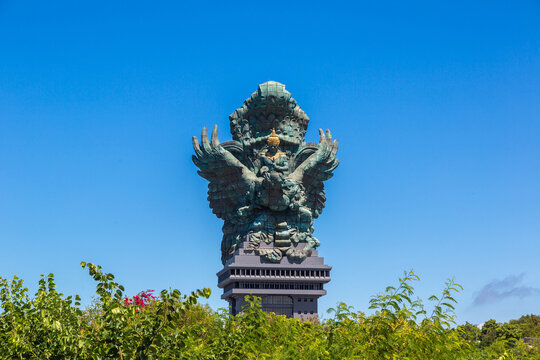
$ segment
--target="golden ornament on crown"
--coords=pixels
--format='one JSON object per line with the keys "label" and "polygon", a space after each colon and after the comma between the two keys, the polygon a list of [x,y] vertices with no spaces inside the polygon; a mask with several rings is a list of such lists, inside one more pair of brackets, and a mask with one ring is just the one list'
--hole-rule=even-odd
{"label": "golden ornament on crown", "polygon": [[280,142],[280,141],[276,133],[274,127],[271,134],[267,140],[267,144],[270,146],[279,146]]}

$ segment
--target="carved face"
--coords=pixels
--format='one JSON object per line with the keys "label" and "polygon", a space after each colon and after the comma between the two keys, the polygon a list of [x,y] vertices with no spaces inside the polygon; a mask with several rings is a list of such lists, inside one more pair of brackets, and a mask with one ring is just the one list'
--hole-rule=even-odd
{"label": "carved face", "polygon": [[268,152],[272,154],[275,154],[278,150],[278,146],[274,145],[269,145],[268,148]]}

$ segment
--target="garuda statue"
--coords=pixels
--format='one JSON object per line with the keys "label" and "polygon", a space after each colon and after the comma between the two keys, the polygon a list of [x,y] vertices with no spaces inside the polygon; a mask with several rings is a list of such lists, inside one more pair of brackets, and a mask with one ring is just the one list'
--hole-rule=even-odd
{"label": "garuda statue", "polygon": [[214,214],[224,220],[222,246],[222,263],[232,257],[240,244],[247,241],[246,251],[253,251],[267,261],[279,263],[284,255],[294,262],[302,262],[320,243],[313,235],[313,220],[321,214],[326,200],[323,182],[331,178],[339,162],[336,156],[338,141],[333,141],[330,131],[319,130],[320,135],[319,144],[304,142],[309,118],[281,83],[270,81],[261,85],[229,118],[233,140],[222,143],[218,141],[218,129],[215,125],[209,140],[207,129],[203,127],[200,144],[197,137],[193,137],[194,156],[193,161],[200,170],[197,174],[209,181],[208,199]]}

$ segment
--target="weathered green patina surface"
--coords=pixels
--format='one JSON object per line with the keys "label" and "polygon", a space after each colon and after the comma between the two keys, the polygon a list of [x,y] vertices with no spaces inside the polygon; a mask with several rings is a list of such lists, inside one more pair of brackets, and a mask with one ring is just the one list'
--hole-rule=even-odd
{"label": "weathered green patina surface", "polygon": [[326,199],[323,182],[331,178],[339,162],[336,156],[338,145],[337,139],[333,141],[329,130],[324,133],[321,129],[319,143],[307,143],[303,140],[310,120],[282,84],[270,81],[261,85],[229,118],[233,140],[220,144],[216,125],[209,140],[206,128],[202,130],[201,143],[193,136],[194,155],[192,160],[200,170],[198,174],[209,181],[208,199],[214,214],[224,220],[222,246],[222,263],[233,255],[239,244],[248,240],[248,248],[268,261],[279,262],[284,255],[290,260],[302,262],[320,242],[313,236],[313,220],[321,214]]}

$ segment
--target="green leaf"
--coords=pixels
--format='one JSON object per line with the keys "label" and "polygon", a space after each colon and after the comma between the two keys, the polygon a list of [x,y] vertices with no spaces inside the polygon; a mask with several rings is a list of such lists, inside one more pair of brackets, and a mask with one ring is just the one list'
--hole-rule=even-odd
{"label": "green leaf", "polygon": [[442,303],[441,305],[447,306],[447,307],[452,309],[453,310],[455,309],[454,306],[448,303]]}

